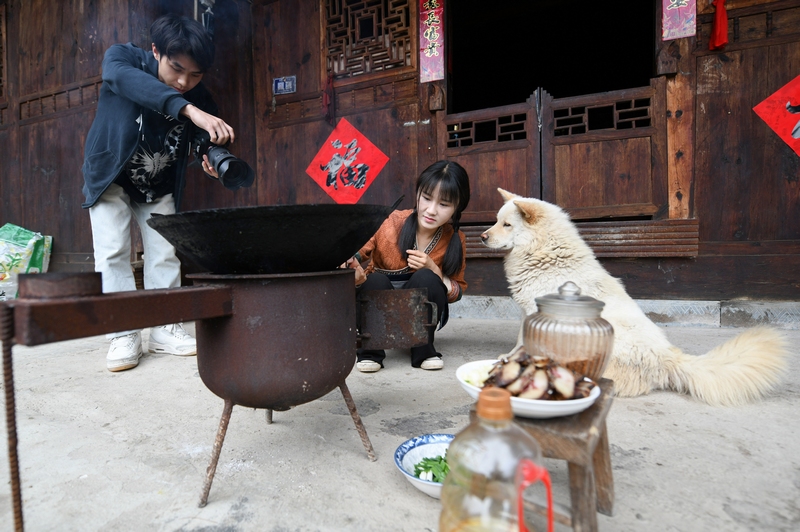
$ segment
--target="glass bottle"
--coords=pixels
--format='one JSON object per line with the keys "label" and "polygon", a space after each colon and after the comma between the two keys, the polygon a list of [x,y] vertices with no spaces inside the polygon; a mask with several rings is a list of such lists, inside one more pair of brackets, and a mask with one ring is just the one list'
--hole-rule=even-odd
{"label": "glass bottle", "polygon": [[510,399],[511,395],[507,390],[495,387],[481,389],[476,408],[476,417],[470,425],[455,436],[448,449],[447,458],[450,470],[444,482],[441,495],[442,507],[438,532],[528,532],[523,518],[522,491],[531,483],[541,480],[546,485],[548,504],[548,529],[553,531],[552,499],[549,474],[541,464],[541,450],[536,440],[514,422]]}

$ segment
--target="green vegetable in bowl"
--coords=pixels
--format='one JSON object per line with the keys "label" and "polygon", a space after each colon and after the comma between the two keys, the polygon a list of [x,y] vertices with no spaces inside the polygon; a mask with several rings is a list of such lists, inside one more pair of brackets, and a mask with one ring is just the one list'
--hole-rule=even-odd
{"label": "green vegetable in bowl", "polygon": [[494,368],[495,365],[489,364],[478,368],[474,368],[463,377],[465,382],[479,388],[483,387],[486,380],[488,379],[490,371]]}
{"label": "green vegetable in bowl", "polygon": [[424,458],[414,466],[414,475],[422,480],[424,480],[442,483],[449,471],[449,467],[446,460],[446,452],[444,456],[437,456],[433,458],[428,457]]}

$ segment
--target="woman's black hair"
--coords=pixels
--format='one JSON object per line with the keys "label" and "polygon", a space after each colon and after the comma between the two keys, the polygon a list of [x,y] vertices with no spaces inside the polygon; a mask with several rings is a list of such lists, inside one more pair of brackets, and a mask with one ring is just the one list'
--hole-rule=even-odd
{"label": "woman's black hair", "polygon": [[183,54],[187,55],[195,61],[202,72],[206,72],[213,64],[215,52],[215,46],[210,35],[199,22],[187,17],[174,14],[167,14],[154,21],[150,28],[150,35],[153,43],[160,54],[168,58]]}
{"label": "woman's black hair", "polygon": [[407,260],[406,250],[414,248],[416,241],[416,234],[418,226],[417,207],[420,195],[424,193],[429,195],[439,186],[440,198],[455,205],[455,209],[451,222],[454,229],[454,234],[450,241],[443,260],[442,271],[444,275],[450,276],[460,271],[463,257],[461,241],[458,235],[461,213],[467,208],[470,198],[470,189],[469,180],[466,170],[460,165],[454,161],[441,160],[432,164],[421,173],[416,183],[416,199],[413,213],[407,219],[402,227],[398,242],[399,250]]}

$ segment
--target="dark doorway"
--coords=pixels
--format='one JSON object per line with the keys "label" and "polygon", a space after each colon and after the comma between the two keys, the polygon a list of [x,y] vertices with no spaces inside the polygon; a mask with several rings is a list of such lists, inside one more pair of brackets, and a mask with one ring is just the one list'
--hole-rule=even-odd
{"label": "dark doorway", "polygon": [[654,73],[656,0],[618,0],[614,2],[600,2],[596,0],[510,0],[489,3],[477,0],[452,0],[447,2],[450,64],[448,99],[448,113],[456,113],[523,102],[540,86],[557,98],[646,86]]}

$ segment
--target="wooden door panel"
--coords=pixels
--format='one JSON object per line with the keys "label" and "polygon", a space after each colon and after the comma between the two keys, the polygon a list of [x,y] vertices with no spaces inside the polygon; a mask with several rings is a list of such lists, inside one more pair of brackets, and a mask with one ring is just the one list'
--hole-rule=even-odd
{"label": "wooden door panel", "polygon": [[668,187],[666,176],[666,123],[665,119],[666,85],[664,78],[651,79],[651,86],[554,100],[546,91],[541,100],[542,133],[541,182],[543,199],[565,208],[574,219],[645,217],[658,218],[667,215]]}
{"label": "wooden door panel", "polygon": [[524,103],[461,113],[440,117],[437,125],[438,151],[447,159],[455,161],[462,165],[470,175],[471,195],[470,203],[461,220],[467,223],[492,223],[503,201],[497,191],[498,187],[526,197],[540,197],[538,115],[531,99]]}
{"label": "wooden door panel", "polygon": [[[91,231],[88,211],[82,209],[81,204],[86,200],[81,190],[82,182],[80,171],[83,160],[83,149],[85,138],[94,117],[93,113],[71,113],[65,114],[55,114],[47,120],[33,121],[19,127],[19,154],[20,176],[24,186],[24,193],[36,201],[23,201],[23,216],[16,223],[34,231],[53,236],[55,249],[60,250],[92,249]],[[64,134],[63,122],[68,122],[70,126],[69,135]]]}
{"label": "wooden door panel", "polygon": [[[697,141],[696,148],[697,174],[704,177],[696,182],[696,209],[704,214],[700,228],[701,240],[705,242],[792,240],[800,238],[800,219],[796,216],[777,216],[776,213],[796,213],[800,207],[800,165],[796,154],[751,109],[794,78],[800,68],[800,42],[748,48],[720,54],[703,55],[697,58]],[[737,87],[737,91],[730,91],[731,86]]]}
{"label": "wooden door panel", "polygon": [[498,187],[527,197],[527,177],[538,174],[538,169],[530,168],[528,159],[529,155],[525,149],[488,152],[457,156],[447,158],[461,164],[470,176],[471,196],[469,207],[462,217],[463,222],[489,222],[495,220],[497,212],[502,205],[503,201],[497,190]]}
{"label": "wooden door panel", "polygon": [[[433,160],[419,160],[419,138],[427,138],[429,125],[420,120],[420,106],[416,103],[380,109],[366,110],[344,117],[388,157],[389,161],[362,196],[358,203],[390,205],[401,196],[406,196],[400,208],[411,208],[414,203],[414,189],[417,176]],[[259,204],[333,203],[331,197],[306,173],[306,169],[317,153],[325,144],[334,127],[322,119],[313,122],[293,124],[277,128],[260,127],[259,135],[264,141],[259,143],[259,166],[262,170],[264,178],[259,188]],[[419,168],[409,162],[419,162]]]}
{"label": "wooden door panel", "polygon": [[652,172],[650,163],[652,152],[649,138],[632,138],[555,146],[555,172],[558,177],[555,184],[555,202],[578,218],[582,209],[590,209],[600,206],[651,205],[651,213],[657,209],[652,203]]}

